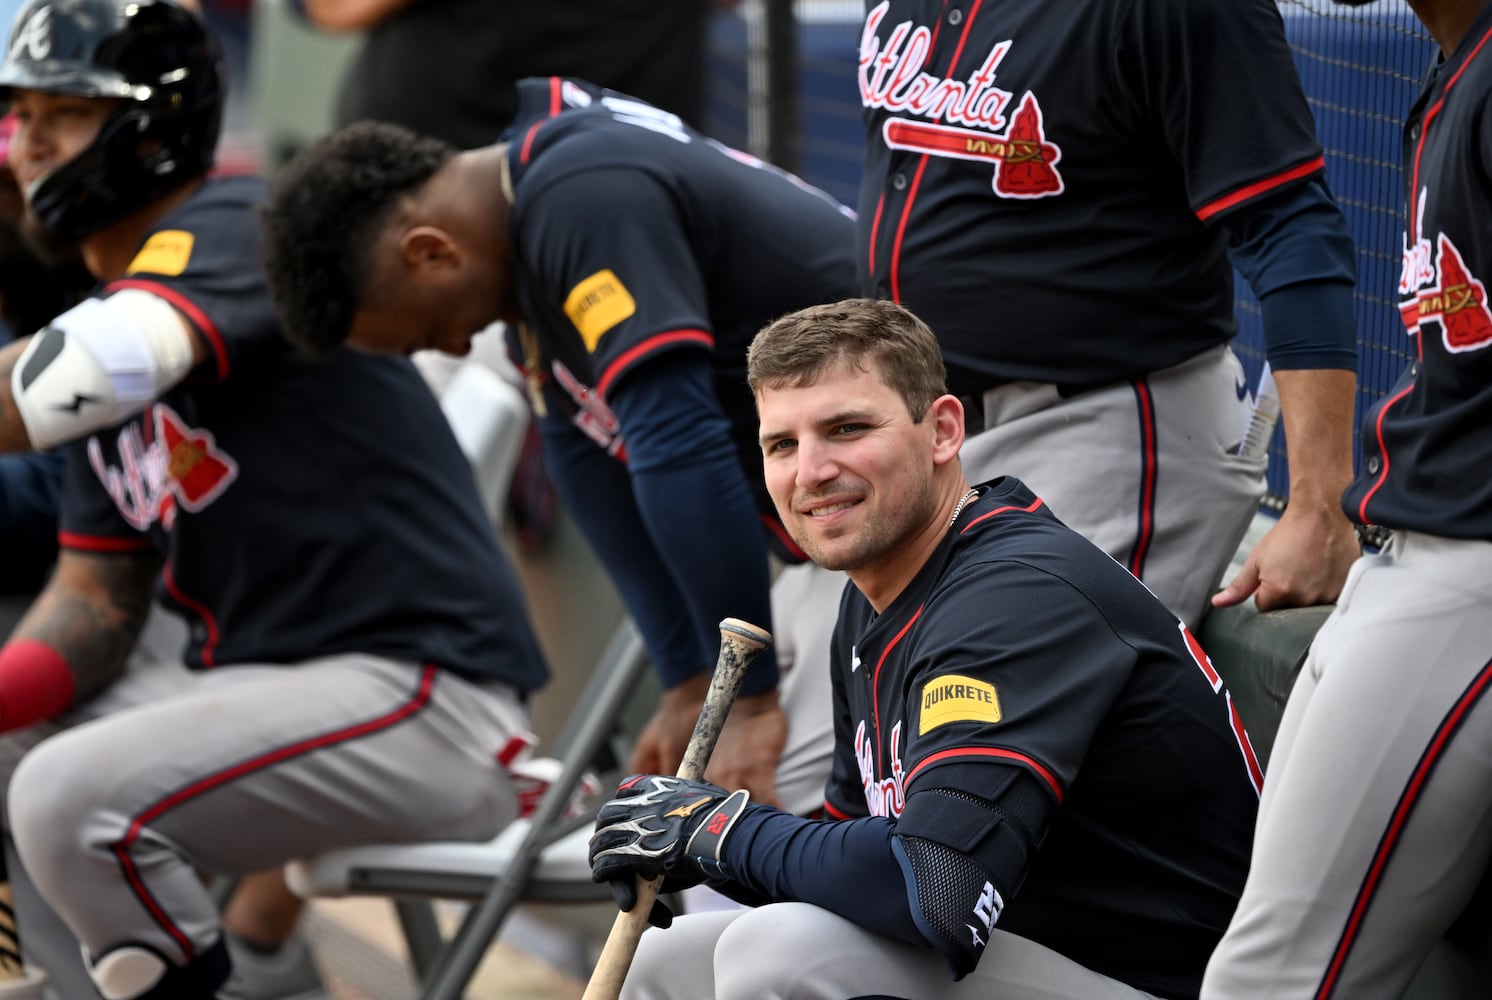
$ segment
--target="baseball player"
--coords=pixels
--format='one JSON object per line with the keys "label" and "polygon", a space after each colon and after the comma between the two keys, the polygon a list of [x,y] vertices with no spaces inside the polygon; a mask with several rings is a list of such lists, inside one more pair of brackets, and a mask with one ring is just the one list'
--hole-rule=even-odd
{"label": "baseball player", "polygon": [[1262,496],[1266,456],[1241,447],[1251,404],[1242,368],[1227,345],[1234,332],[1232,266],[1239,268],[1261,301],[1267,351],[1282,405],[1291,474],[1289,508],[1214,604],[1233,604],[1255,594],[1260,609],[1330,601],[1359,548],[1335,501],[1352,474],[1351,436],[1356,358],[1352,301],[1356,259],[1345,221],[1325,186],[1321,151],[1273,0],[1087,0],[1059,5],[990,0],[868,0],[857,74],[868,130],[856,252],[862,293],[907,304],[937,332],[949,367],[950,386],[974,414],[965,462],[973,479],[1008,473],[1024,477],[1064,521],[1121,561],[1192,627],[1198,623]]}
{"label": "baseball player", "polygon": [[0,728],[13,729],[55,718],[110,684],[110,695],[134,682],[119,674],[160,580],[160,600],[189,623],[185,662],[205,675],[188,689],[59,733],[25,756],[9,785],[9,823],[20,857],[40,890],[83,945],[97,989],[112,1000],[216,997],[231,970],[214,907],[198,871],[249,874],[336,847],[376,841],[491,838],[519,809],[504,767],[526,745],[524,699],[546,676],[516,585],[480,504],[470,469],[435,399],[408,361],[337,350],[318,365],[299,355],[280,331],[259,270],[258,179],[208,177],[223,101],[217,49],[195,16],[164,0],[32,0],[19,12],[0,74],[0,90],[18,115],[11,157],[31,214],[53,234],[77,240],[100,289],[4,359],[6,432],[37,446],[67,448],[58,567],[0,654]]}
{"label": "baseball player", "polygon": [[957,457],[965,435],[963,405],[947,392],[936,339],[910,312],[885,301],[852,300],[792,313],[763,330],[750,347],[749,374],[761,414],[760,443],[771,493],[793,538],[821,565],[846,569],[850,578],[834,634],[835,757],[823,821],[795,817],[708,783],[654,776],[630,778],[599,814],[590,854],[597,880],[666,874],[685,884],[703,879],[741,898],[768,904],[753,910],[685,916],[666,932],[645,932],[624,995],[635,997],[955,998],[1192,996],[1242,885],[1260,773],[1222,683],[1185,627],[1114,561],[1058,521],[1040,498],[1014,477],[970,488]]}
{"label": "baseball player", "polygon": [[1492,428],[1492,319],[1486,283],[1492,276],[1492,236],[1485,223],[1492,209],[1492,102],[1492,5],[1483,0],[1412,0],[1411,5],[1442,50],[1404,126],[1405,237],[1398,298],[1417,359],[1362,425],[1363,469],[1341,502],[1354,521],[1394,529],[1386,547],[1354,564],[1336,608],[1311,646],[1281,722],[1261,809],[1249,878],[1237,912],[1207,971],[1204,998],[1397,998],[1483,879],[1492,847],[1492,701],[1484,698],[1492,678],[1492,482],[1475,470]]}
{"label": "baseball player", "polygon": [[831,742],[826,646],[843,578],[802,565],[786,571],[795,606],[769,598],[769,550],[791,563],[804,561],[776,518],[761,480],[754,407],[743,376],[749,338],[770,319],[802,306],[851,293],[853,224],[848,211],[797,179],[701,136],[669,112],[578,81],[554,77],[524,81],[510,142],[468,153],[390,126],[352,126],[311,147],[277,177],[267,215],[270,283],[289,328],[313,353],[339,343],[400,352],[429,346],[463,354],[474,332],[498,318],[510,323],[512,349],[528,374],[551,474],[563,500],[611,575],[640,631],[665,691],[631,758],[638,770],[676,771],[704,698],[724,616],[740,617],[793,635],[798,664],[765,654],[754,666],[715,756],[716,776],[796,811],[820,805]]}

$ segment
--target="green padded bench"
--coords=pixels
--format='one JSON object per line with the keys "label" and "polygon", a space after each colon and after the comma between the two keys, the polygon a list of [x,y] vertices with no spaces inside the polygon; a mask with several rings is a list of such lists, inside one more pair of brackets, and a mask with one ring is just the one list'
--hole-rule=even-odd
{"label": "green padded bench", "polygon": [[[1260,763],[1267,768],[1276,733],[1293,682],[1304,661],[1311,639],[1332,610],[1331,605],[1260,613],[1250,601],[1239,606],[1209,611],[1197,636],[1229,690],[1246,727]],[[1492,997],[1492,879],[1485,880],[1461,917],[1428,956],[1403,1000],[1485,1000]]]}

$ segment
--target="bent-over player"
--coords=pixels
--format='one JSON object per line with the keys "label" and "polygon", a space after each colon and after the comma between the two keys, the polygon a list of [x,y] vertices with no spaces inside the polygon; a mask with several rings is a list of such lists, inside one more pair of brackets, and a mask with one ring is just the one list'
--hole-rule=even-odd
{"label": "bent-over player", "polygon": [[760,445],[771,493],[792,535],[820,565],[845,569],[849,578],[834,636],[835,760],[824,821],[797,818],[711,784],[647,775],[630,778],[599,814],[590,857],[598,881],[666,874],[686,884],[704,880],[736,897],[767,904],[753,910],[684,916],[668,930],[645,932],[626,994],[635,997],[1026,997],[1117,998],[1194,996],[1205,962],[1231,913],[1243,881],[1260,773],[1228,694],[1187,628],[1116,562],[1062,524],[1021,481],[1004,477],[971,489],[959,466],[965,413],[947,392],[939,348],[930,330],[902,307],[883,301],[853,300],[789,314],[761,332],[750,347],[749,375],[760,413]]}
{"label": "bent-over player", "polygon": [[256,212],[264,187],[255,177],[209,177],[223,103],[217,48],[195,15],[162,0],[33,0],[18,13],[0,83],[18,118],[10,155],[32,216],[55,235],[76,241],[101,289],[13,352],[1,353],[0,432],[11,445],[66,446],[60,553],[54,574],[0,653],[0,726],[11,729],[54,717],[110,685],[111,697],[135,681],[122,671],[160,579],[162,602],[189,623],[185,663],[205,674],[196,685],[53,736],[22,759],[8,791],[9,823],[23,863],[42,893],[82,943],[100,993],[113,999],[196,1000],[217,995],[230,971],[216,912],[198,871],[249,874],[328,849],[373,841],[493,837],[519,808],[503,765],[526,742],[523,700],[546,676],[517,585],[482,509],[470,467],[433,396],[408,360],[334,351],[319,365],[302,357],[281,333],[262,280]]}
{"label": "bent-over player", "polygon": [[1336,501],[1351,474],[1356,350],[1352,297],[1356,257],[1345,219],[1325,186],[1324,160],[1274,0],[1076,0],[1064,5],[934,0],[867,0],[857,79],[868,131],[857,240],[860,293],[903,303],[929,323],[942,343],[953,393],[969,400],[973,424],[962,462],[974,478],[1010,473],[1026,479],[1062,519],[1122,562],[1193,628],[1200,622],[1263,494],[1266,457],[1242,449],[1250,402],[1243,367],[1227,345],[1234,334],[1234,265],[1261,301],[1263,335],[1282,404],[1290,477],[1289,507],[1214,603],[1233,604],[1254,595],[1260,609],[1331,601],[1360,548]]}
{"label": "bent-over player", "polygon": [[828,636],[842,579],[811,567],[790,568],[769,595],[769,550],[789,562],[804,562],[773,512],[757,459],[755,412],[743,371],[746,347],[760,326],[786,312],[853,293],[853,224],[846,209],[791,176],[711,141],[659,108],[572,79],[525,80],[511,142],[467,152],[392,126],[351,126],[312,146],[277,176],[266,217],[270,285],[291,335],[315,353],[340,343],[399,352],[432,347],[463,354],[474,332],[501,318],[532,383],[551,475],[568,508],[611,576],[639,629],[665,691],[631,758],[637,770],[675,771],[698,716],[718,647],[718,621],[730,615],[770,626],[780,642],[754,665],[715,755],[713,775],[799,813],[820,807],[831,742],[826,664]]}
{"label": "bent-over player", "polygon": [[1484,700],[1492,683],[1492,481],[1479,470],[1492,438],[1492,230],[1492,5],[1484,0],[1411,0],[1411,6],[1440,47],[1440,55],[1404,123],[1405,237],[1398,300],[1417,358],[1362,424],[1363,469],[1340,502],[1353,521],[1394,529],[1387,546],[1355,563],[1335,609],[1312,643],[1282,718],[1261,806],[1249,877],[1233,920],[1209,967],[1202,994],[1210,1000],[1280,999],[1398,1000],[1430,950],[1476,893],[1492,854],[1492,699]]}

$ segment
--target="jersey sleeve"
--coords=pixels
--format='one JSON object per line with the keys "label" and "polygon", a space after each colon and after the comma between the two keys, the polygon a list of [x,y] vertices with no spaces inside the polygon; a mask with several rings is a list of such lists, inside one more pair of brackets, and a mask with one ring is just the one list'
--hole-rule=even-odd
{"label": "jersey sleeve", "polygon": [[1189,203],[1200,220],[1207,221],[1283,187],[1320,174],[1324,169],[1323,154],[1274,0],[1137,0],[1115,55],[1119,76],[1130,80],[1131,100],[1156,108],[1158,134],[1179,164]]}
{"label": "jersey sleeve", "polygon": [[271,301],[265,290],[259,255],[260,235],[253,203],[257,182],[250,178],[207,182],[216,186],[161,222],[161,226],[147,236],[121,278],[109,283],[101,293],[106,296],[127,288],[143,290],[164,299],[183,316],[208,349],[209,357],[193,376],[225,381],[235,369],[266,353],[287,350]]}
{"label": "jersey sleeve", "polygon": [[595,389],[605,398],[619,380],[649,356],[679,348],[709,349],[714,346],[705,281],[679,207],[665,180],[641,167],[627,165],[570,172],[557,177],[532,177],[535,188],[521,191],[517,243],[532,285],[529,296],[541,298],[547,334],[565,339],[588,356]]}
{"label": "jersey sleeve", "polygon": [[[98,435],[69,444],[65,450],[61,508],[58,520],[58,537],[60,547],[95,553],[138,553],[148,551],[152,545],[145,526],[155,519],[155,513],[135,506],[143,503],[147,492],[139,483],[132,483],[128,468],[107,468],[102,475],[95,467],[104,468]],[[139,525],[132,525],[120,508],[135,510],[139,516]]]}
{"label": "jersey sleeve", "polygon": [[931,600],[918,627],[907,679],[905,787],[909,797],[938,768],[955,765],[1019,766],[1034,776],[1058,804],[1062,801],[1092,741],[1124,687],[1138,658],[1134,649],[1119,638],[1085,595],[1051,573],[1019,562],[996,561],[960,573],[958,587]]}

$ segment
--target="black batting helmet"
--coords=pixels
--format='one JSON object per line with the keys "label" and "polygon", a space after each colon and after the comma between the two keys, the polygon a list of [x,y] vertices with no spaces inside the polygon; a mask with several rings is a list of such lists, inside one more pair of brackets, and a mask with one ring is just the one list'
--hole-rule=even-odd
{"label": "black batting helmet", "polygon": [[93,142],[76,157],[40,178],[27,193],[31,211],[46,228],[66,239],[78,239],[114,223],[211,167],[220,129],[224,96],[224,75],[219,47],[197,15],[167,0],[30,0],[17,12],[0,72],[0,100],[9,100],[13,89],[121,100],[124,104],[104,122]]}

